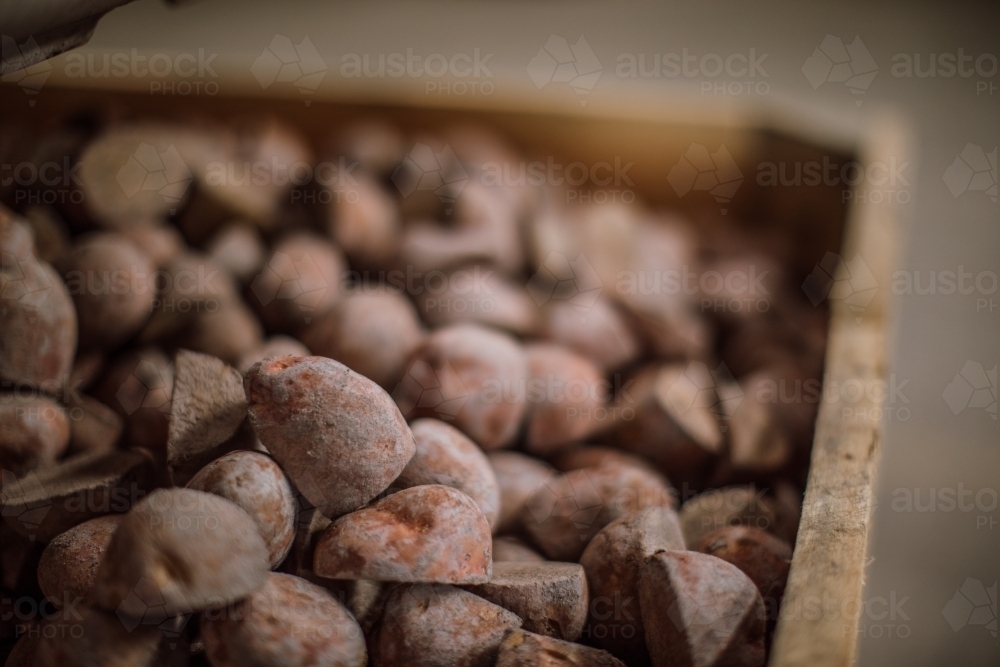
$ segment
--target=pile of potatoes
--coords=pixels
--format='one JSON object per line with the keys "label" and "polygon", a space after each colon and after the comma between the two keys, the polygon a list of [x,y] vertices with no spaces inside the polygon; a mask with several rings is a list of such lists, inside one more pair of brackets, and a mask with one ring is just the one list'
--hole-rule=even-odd
{"label": "pile of potatoes", "polygon": [[[379,120],[353,121],[314,145],[277,119],[149,121],[114,111],[82,114],[45,130],[0,129],[3,162],[19,165],[67,164],[72,176],[55,183],[21,179],[0,188],[0,464],[3,468],[0,637],[10,666],[292,666],[764,665],[791,561],[817,400],[781,400],[780,389],[819,384],[827,314],[809,305],[769,239],[729,220],[697,221],[631,204],[580,204],[563,185],[529,184],[511,175],[527,158],[489,128],[467,125],[406,131]],[[673,289],[669,276],[694,276],[693,286]]]}

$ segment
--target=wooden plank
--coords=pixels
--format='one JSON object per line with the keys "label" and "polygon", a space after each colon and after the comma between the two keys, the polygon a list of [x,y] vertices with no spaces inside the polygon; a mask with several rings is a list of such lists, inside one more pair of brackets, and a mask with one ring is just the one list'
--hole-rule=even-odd
{"label": "wooden plank", "polygon": [[[855,663],[858,629],[863,606],[863,588],[874,483],[880,449],[882,409],[887,335],[891,328],[889,318],[890,286],[899,244],[901,216],[900,201],[875,196],[862,185],[855,189],[855,202],[850,211],[838,279],[849,280],[861,261],[877,285],[871,299],[861,305],[834,300],[827,351],[823,398],[818,417],[801,523],[770,662],[771,667],[847,667]],[[907,160],[910,154],[908,130],[899,118],[884,114],[873,121],[858,150],[862,164]]]}
{"label": "wooden plank", "polygon": [[[880,323],[840,322],[834,325],[828,342],[826,384],[827,388],[819,414],[802,517],[771,660],[774,667],[844,667],[853,664],[863,582],[873,482],[880,443],[876,416],[880,401],[865,396],[849,405],[829,395],[860,381],[865,388],[882,377],[883,336]],[[850,417],[845,417],[844,408],[850,410]]]}

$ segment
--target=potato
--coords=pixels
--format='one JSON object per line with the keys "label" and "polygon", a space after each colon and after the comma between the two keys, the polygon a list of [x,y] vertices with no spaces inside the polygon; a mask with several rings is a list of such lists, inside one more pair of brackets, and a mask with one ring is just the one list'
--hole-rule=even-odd
{"label": "potato", "polygon": [[337,306],[311,323],[300,335],[302,342],[315,354],[336,359],[358,373],[369,378],[390,392],[402,377],[407,358],[423,339],[424,334],[413,306],[405,296],[389,291],[355,291],[348,294]]}
{"label": "potato", "polygon": [[116,410],[125,420],[125,442],[133,446],[146,448],[164,460],[168,433],[168,418],[170,414],[174,380],[174,366],[159,347],[150,346],[126,351],[111,361],[103,377],[95,386],[94,394],[97,399]]}
{"label": "potato", "polygon": [[606,650],[629,664],[643,664],[649,661],[643,628],[639,600],[639,583],[642,565],[647,557],[664,550],[683,550],[685,546],[676,512],[666,507],[649,507],[623,516],[604,527],[590,542],[580,558],[580,563],[586,571],[592,602],[584,637],[586,641]]}
{"label": "potato", "polygon": [[275,567],[282,562],[290,550],[294,536],[297,507],[293,488],[281,469],[270,456],[254,451],[234,451],[216,459],[203,468],[187,483],[186,488],[211,493],[230,500],[246,512],[254,520],[267,547],[271,568]]}
{"label": "potato", "polygon": [[180,333],[200,315],[214,313],[239,300],[236,282],[230,274],[208,257],[194,252],[185,252],[176,257],[159,275],[158,286],[160,290],[155,299],[153,313],[138,336],[138,342],[145,344],[163,342]]}
{"label": "potato", "polygon": [[214,311],[197,313],[180,333],[177,340],[178,344],[188,349],[218,357],[230,364],[235,364],[246,354],[260,347],[263,343],[263,328],[253,312],[242,300],[234,300],[219,305]]}
{"label": "potato", "polygon": [[188,154],[188,145],[197,140],[197,135],[184,128],[150,123],[111,126],[87,144],[79,158],[78,176],[88,216],[104,228],[123,229],[161,219],[176,211],[188,192],[192,179],[189,163],[182,154]]}
{"label": "potato", "polygon": [[255,306],[269,331],[294,332],[331,309],[341,298],[341,285],[346,266],[342,255],[334,245],[315,235],[304,233],[296,233],[277,243],[261,271],[251,283],[251,305]]}
{"label": "potato", "polygon": [[575,563],[540,562],[534,563],[499,562],[495,563],[489,583],[462,586],[466,589],[510,611],[521,617],[523,630],[574,642],[580,635],[587,617],[589,600],[587,580],[583,568]]}
{"label": "potato", "polygon": [[351,121],[341,128],[330,142],[332,148],[347,160],[356,161],[361,168],[375,173],[384,174],[393,170],[405,156],[406,150],[405,138],[400,130],[393,125],[380,119],[370,117],[366,114],[364,118]]}
{"label": "potato", "polygon": [[601,465],[605,463],[630,465],[640,467],[651,471],[655,471],[645,459],[610,447],[585,445],[581,445],[562,451],[550,460],[555,469],[564,472]]}
{"label": "potato", "polygon": [[125,426],[123,418],[111,408],[99,401],[87,395],[77,394],[67,398],[67,403],[70,410],[70,443],[69,450],[71,454],[97,452],[105,453],[115,449],[121,438]]}
{"label": "potato", "polygon": [[393,484],[394,488],[408,488],[421,485],[440,484],[460,490],[474,500],[493,529],[497,522],[500,510],[500,491],[496,476],[489,461],[481,450],[461,432],[444,422],[431,419],[419,419],[410,424],[416,447],[416,453]]}
{"label": "potato", "polygon": [[531,453],[544,456],[559,450],[569,444],[583,440],[600,426],[601,416],[610,386],[601,373],[590,361],[557,345],[545,343],[536,343],[525,346],[529,372],[527,429],[525,448]]}
{"label": "potato", "polygon": [[60,263],[67,288],[72,296],[77,311],[80,348],[85,348],[114,349],[137,334],[150,316],[156,299],[155,268],[149,257],[121,234],[99,233],[85,237],[74,245]]}
{"label": "potato", "polygon": [[491,667],[495,662],[499,646],[507,632],[521,625],[521,620],[514,614],[472,593],[446,585],[417,584],[398,586],[387,600],[381,624],[371,641],[372,663],[375,667],[434,667],[440,665],[459,667]]}
{"label": "potato", "polygon": [[698,543],[705,534],[728,525],[743,525],[774,532],[779,526],[772,501],[753,486],[732,486],[705,492],[689,500],[681,507],[679,514],[686,544],[693,546]]}
{"label": "potato", "polygon": [[737,525],[719,528],[703,536],[693,549],[722,559],[736,566],[754,582],[762,597],[768,613],[769,625],[773,625],[777,619],[778,607],[783,596],[792,558],[792,549],[787,543],[771,534],[755,528]]}
{"label": "potato", "polygon": [[527,501],[554,473],[553,469],[541,460],[518,452],[506,451],[495,451],[487,454],[498,481],[500,492],[500,513],[495,532],[501,534],[520,530],[522,512]]}
{"label": "potato", "polygon": [[206,248],[209,257],[243,283],[249,283],[262,267],[266,259],[267,250],[259,233],[251,224],[236,222],[227,225],[217,232],[209,241]]}
{"label": "potato", "polygon": [[[148,452],[138,449],[126,451],[117,450],[105,453],[98,452],[76,455],[21,480],[14,493],[6,491],[4,501],[8,515],[37,519],[37,522],[20,520],[10,524],[23,534],[47,542],[66,530],[91,518],[113,512],[124,512],[153,487],[155,474],[154,463]],[[44,512],[29,512],[44,507]]]}
{"label": "potato", "polygon": [[13,255],[13,261],[4,260],[0,268],[0,378],[8,382],[38,387],[49,393],[57,393],[63,388],[71,369],[77,345],[77,314],[72,300],[59,274],[49,265],[35,260],[30,253],[20,258],[10,252],[8,259]]}
{"label": "potato", "polygon": [[269,573],[263,586],[233,607],[203,613],[200,627],[208,659],[213,667],[241,667],[253,665],[270,665],[286,667],[307,667],[313,665],[336,667],[364,667],[367,662],[367,652],[361,628],[345,606],[324,589],[292,575]]}
{"label": "potato", "polygon": [[538,327],[539,317],[538,309],[522,285],[517,285],[486,265],[467,265],[453,270],[439,281],[429,281],[424,290],[417,295],[421,317],[435,328],[463,322],[473,322],[522,335],[534,333]]}
{"label": "potato", "polygon": [[150,607],[159,606],[162,614],[169,616],[231,604],[256,590],[264,584],[268,570],[268,551],[252,518],[235,504],[218,496],[188,489],[174,488],[157,490],[139,502],[124,516],[107,549],[99,567],[92,597],[95,605],[128,617],[142,618]]}
{"label": "potato", "polygon": [[720,410],[714,388],[716,384],[707,366],[700,362],[647,365],[626,377],[613,405],[616,419],[602,435],[603,442],[646,458],[677,485],[687,484],[699,488],[703,487],[713,465],[721,454],[724,441],[718,414],[710,407],[714,405]]}
{"label": "potato", "polygon": [[337,361],[320,357],[284,357],[259,362],[248,371],[244,379],[251,423],[258,437],[306,499],[330,518],[350,512],[368,503],[391,484],[412,457],[415,449],[412,433],[391,398],[372,381],[359,375]]}
{"label": "potato", "polygon": [[604,651],[518,629],[509,632],[500,646],[496,667],[625,667],[623,663]]}
{"label": "potato", "polygon": [[275,357],[294,356],[309,356],[310,352],[302,343],[288,336],[276,335],[269,338],[256,347],[242,354],[235,365],[240,374],[245,374],[256,362]]}
{"label": "potato", "polygon": [[120,232],[127,238],[142,252],[146,255],[157,269],[164,269],[181,254],[185,246],[184,241],[179,232],[174,226],[164,224],[160,225],[151,224],[130,227]]}
{"label": "potato", "polygon": [[23,261],[35,253],[35,246],[33,232],[28,221],[0,204],[0,251],[19,261]]}
{"label": "potato", "polygon": [[175,370],[167,445],[167,461],[172,470],[182,469],[187,464],[199,462],[232,437],[237,431],[247,415],[248,403],[239,372],[212,356],[180,349],[176,354],[174,365]]}
{"label": "potato", "polygon": [[691,551],[662,551],[645,559],[640,579],[640,605],[648,650],[654,667],[686,664],[695,667],[725,666],[742,667],[762,667],[765,661],[764,632],[764,607],[760,596],[752,581],[736,567],[718,558]]}
{"label": "potato", "polygon": [[569,348],[589,359],[604,372],[613,371],[626,365],[637,359],[641,351],[640,344],[624,315],[605,299],[598,299],[591,305],[579,306],[566,299],[554,299],[544,305],[542,330],[545,337]]}
{"label": "potato", "polygon": [[456,489],[440,485],[426,485],[406,489],[334,521],[317,540],[312,567],[320,577],[388,581],[452,583],[480,583],[489,580],[492,561],[492,541],[486,519],[473,500]]}
{"label": "potato", "polygon": [[503,561],[520,562],[544,562],[546,559],[541,555],[518,539],[514,537],[504,536],[493,538],[493,559],[494,563]]}
{"label": "potato", "polygon": [[70,437],[70,427],[66,412],[59,404],[46,397],[3,392],[0,395],[0,461],[0,467],[11,471],[15,476],[22,476],[33,470],[50,466],[66,451]]}
{"label": "potato", "polygon": [[393,393],[396,402],[407,417],[426,416],[451,421],[487,452],[513,445],[526,406],[524,390],[527,380],[527,361],[523,351],[516,341],[504,334],[471,324],[461,324],[440,329],[431,334],[410,358],[404,378]]}
{"label": "potato", "polygon": [[551,560],[576,561],[594,535],[612,521],[630,512],[648,507],[672,507],[674,502],[671,488],[663,478],[645,468],[622,464],[608,463],[598,466],[576,470],[551,478],[530,497],[522,513],[522,521],[532,541]]}
{"label": "potato", "polygon": [[60,260],[70,246],[69,231],[65,222],[54,208],[44,205],[29,205],[24,210],[24,221],[31,229],[36,255],[40,260],[50,263],[54,263]]}
{"label": "potato", "polygon": [[98,566],[122,517],[116,513],[92,519],[73,527],[54,538],[43,551],[38,568],[38,583],[44,595],[58,608],[88,601],[95,583]]}
{"label": "potato", "polygon": [[330,194],[327,217],[327,229],[331,236],[352,260],[362,266],[384,266],[394,259],[397,252],[401,230],[400,215],[397,202],[374,177],[362,171],[357,171],[352,174],[339,174],[328,187]]}

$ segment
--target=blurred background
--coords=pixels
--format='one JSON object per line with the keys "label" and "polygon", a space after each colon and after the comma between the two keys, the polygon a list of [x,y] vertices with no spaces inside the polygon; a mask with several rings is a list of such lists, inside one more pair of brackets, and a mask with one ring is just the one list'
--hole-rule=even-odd
{"label": "blurred background", "polygon": [[[869,2],[849,3],[737,2],[666,3],[554,2],[270,2],[215,0],[169,5],[156,0],[141,0],[109,12],[86,45],[4,79],[19,86],[23,95],[5,91],[4,104],[44,107],[46,90],[62,86],[131,88],[157,96],[221,96],[266,92],[308,102],[315,97],[491,107],[508,98],[536,99],[568,113],[597,112],[624,93],[669,103],[674,98],[721,115],[734,108],[822,119],[833,140],[888,109],[896,113],[913,138],[913,154],[890,168],[868,195],[900,203],[907,224],[893,284],[878,286],[891,292],[893,326],[889,346],[889,397],[884,415],[884,439],[861,624],[860,665],[1000,665],[997,631],[997,581],[1000,576],[1000,432],[997,417],[997,362],[1000,357],[1000,219],[997,202],[997,146],[1000,141],[1000,6],[996,3]],[[379,54],[401,54],[429,67],[462,53],[460,77],[378,75],[351,64],[377,61]],[[87,74],[87,57],[123,53],[130,65],[184,67],[186,85],[166,85],[152,75]],[[573,67],[569,74],[557,64],[568,45]],[[282,65],[296,63],[294,77]]]}

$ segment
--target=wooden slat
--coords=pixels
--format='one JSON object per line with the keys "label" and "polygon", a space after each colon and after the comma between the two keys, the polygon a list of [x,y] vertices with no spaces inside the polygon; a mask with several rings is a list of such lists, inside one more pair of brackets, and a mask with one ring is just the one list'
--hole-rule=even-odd
{"label": "wooden slat", "polygon": [[[770,663],[771,667],[847,667],[855,663],[858,630],[863,601],[863,589],[874,482],[880,449],[883,392],[875,390],[884,379],[891,279],[899,244],[901,216],[900,202],[860,189],[849,214],[842,256],[848,262],[862,261],[879,285],[872,298],[860,311],[843,301],[833,302],[823,399],[817,421],[809,476],[800,527]],[[906,161],[910,154],[907,130],[897,117],[881,116],[872,122],[866,135],[859,138],[859,157],[862,163]],[[842,262],[838,279],[849,279],[847,268]]]}

